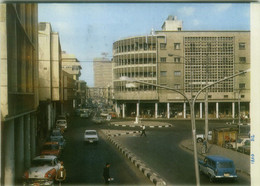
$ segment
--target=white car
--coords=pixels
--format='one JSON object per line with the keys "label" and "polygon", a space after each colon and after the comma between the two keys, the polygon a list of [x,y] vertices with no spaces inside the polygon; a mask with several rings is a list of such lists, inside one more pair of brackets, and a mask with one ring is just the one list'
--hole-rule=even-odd
{"label": "white car", "polygon": [[96,142],[98,142],[99,138],[96,130],[85,130],[84,137],[84,141],[87,142],[91,143]]}
{"label": "white car", "polygon": [[38,156],[33,159],[31,166],[24,174],[24,182],[25,186],[27,184],[32,185],[30,184],[37,185],[35,184],[42,185],[53,185],[55,180],[56,175],[58,170],[60,169],[62,162],[58,161],[57,157],[52,155],[40,155],[42,156]]}
{"label": "white car", "polygon": [[64,119],[60,119],[56,121],[56,127],[58,128],[62,128],[60,129],[66,130],[67,128],[67,121]]}

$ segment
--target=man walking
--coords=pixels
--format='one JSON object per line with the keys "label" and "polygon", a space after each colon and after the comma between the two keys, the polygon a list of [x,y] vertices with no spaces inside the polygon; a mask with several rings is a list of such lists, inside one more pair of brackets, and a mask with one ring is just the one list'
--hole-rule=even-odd
{"label": "man walking", "polygon": [[145,135],[146,138],[145,128],[145,125],[142,125],[141,136],[144,135]]}
{"label": "man walking", "polygon": [[109,172],[110,163],[106,163],[106,165],[103,170],[103,175],[105,182],[105,184],[109,184],[109,182],[111,179]]}

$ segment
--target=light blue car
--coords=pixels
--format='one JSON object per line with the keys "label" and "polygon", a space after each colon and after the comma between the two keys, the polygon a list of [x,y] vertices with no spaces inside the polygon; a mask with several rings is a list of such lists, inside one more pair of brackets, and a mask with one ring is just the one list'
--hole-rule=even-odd
{"label": "light blue car", "polygon": [[201,160],[199,160],[199,169],[201,173],[203,173],[209,177],[210,181],[211,182],[212,182],[217,179],[231,179],[236,180],[237,176],[235,166],[233,160],[229,159],[225,157],[219,156],[215,156],[211,155],[213,156],[206,156],[203,161]]}

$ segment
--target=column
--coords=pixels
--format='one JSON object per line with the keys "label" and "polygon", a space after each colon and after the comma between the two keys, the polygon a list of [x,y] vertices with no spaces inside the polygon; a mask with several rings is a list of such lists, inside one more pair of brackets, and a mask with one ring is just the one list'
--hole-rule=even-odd
{"label": "column", "polygon": [[24,117],[21,117],[17,119],[15,123],[15,152],[18,156],[15,157],[15,176],[18,182],[19,182],[19,179],[22,179],[24,168],[24,133]]}
{"label": "column", "polygon": [[30,139],[31,153],[31,157],[35,157],[36,153],[36,124],[37,122],[36,117],[33,113],[31,116],[30,131]]}
{"label": "column", "polygon": [[25,118],[24,123],[24,167],[25,169],[29,168],[30,164],[31,157],[31,153],[30,138],[30,115],[25,115],[24,118]]}
{"label": "column", "polygon": [[47,106],[47,114],[48,128],[48,132],[51,128],[52,118],[51,114],[52,116],[51,111],[51,105],[50,102]]}
{"label": "column", "polygon": [[232,117],[234,120],[235,116],[235,104],[236,103],[232,102]]}
{"label": "column", "polygon": [[203,106],[201,101],[200,106],[200,118],[202,118],[203,117],[203,113],[202,108]]}
{"label": "column", "polygon": [[12,121],[4,122],[5,125],[4,130],[4,147],[3,145],[4,151],[4,185],[16,185],[14,184],[15,170],[15,158],[14,153],[15,149],[14,138],[14,120],[10,120]]}
{"label": "column", "polygon": [[186,103],[184,101],[183,110],[183,118],[186,118]]}
{"label": "column", "polygon": [[138,102],[136,106],[137,107],[136,110],[136,116],[139,117],[139,109],[140,103]]}
{"label": "column", "polygon": [[220,103],[216,102],[216,118],[219,118],[219,104]]}
{"label": "column", "polygon": [[170,116],[170,103],[167,103],[167,117],[169,120]]}
{"label": "column", "polygon": [[125,104],[123,102],[122,109],[122,115],[124,119],[125,117]]}
{"label": "column", "polygon": [[158,118],[158,103],[155,103],[155,118]]}

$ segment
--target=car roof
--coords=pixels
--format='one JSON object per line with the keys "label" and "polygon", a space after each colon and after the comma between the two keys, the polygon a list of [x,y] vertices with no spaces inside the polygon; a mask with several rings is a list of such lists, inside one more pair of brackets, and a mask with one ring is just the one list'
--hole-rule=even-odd
{"label": "car roof", "polygon": [[52,155],[41,155],[36,157],[32,160],[38,160],[42,159],[47,160],[52,160],[58,158],[56,156]]}
{"label": "car roof", "polygon": [[222,156],[211,155],[206,157],[209,159],[211,159],[211,160],[220,162],[221,160],[221,162],[226,161],[234,161],[230,159]]}
{"label": "car roof", "polygon": [[98,132],[95,130],[85,130],[85,132]]}

